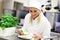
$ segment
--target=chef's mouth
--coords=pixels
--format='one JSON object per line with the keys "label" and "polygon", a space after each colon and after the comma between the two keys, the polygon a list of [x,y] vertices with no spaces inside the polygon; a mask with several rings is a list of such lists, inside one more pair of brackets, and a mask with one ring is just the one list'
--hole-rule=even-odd
{"label": "chef's mouth", "polygon": [[33,19],[34,19],[38,17],[40,15],[35,16],[34,14]]}

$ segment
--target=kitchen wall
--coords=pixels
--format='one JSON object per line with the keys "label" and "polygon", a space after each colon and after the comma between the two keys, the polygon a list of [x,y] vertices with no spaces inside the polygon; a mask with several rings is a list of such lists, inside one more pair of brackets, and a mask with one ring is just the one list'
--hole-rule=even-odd
{"label": "kitchen wall", "polygon": [[3,8],[5,9],[9,9],[13,10],[13,6],[14,4],[13,0],[4,0],[4,4]]}
{"label": "kitchen wall", "polygon": [[4,0],[4,7],[2,8],[6,9],[10,9],[13,10],[14,8],[14,2],[15,2],[21,3],[25,6],[29,5],[27,4],[29,0],[24,0],[26,1],[22,0]]}
{"label": "kitchen wall", "polygon": [[1,18],[3,11],[3,0],[0,0],[0,18]]}
{"label": "kitchen wall", "polygon": [[29,0],[14,0],[14,1],[23,3],[25,7],[26,5],[27,7]]}

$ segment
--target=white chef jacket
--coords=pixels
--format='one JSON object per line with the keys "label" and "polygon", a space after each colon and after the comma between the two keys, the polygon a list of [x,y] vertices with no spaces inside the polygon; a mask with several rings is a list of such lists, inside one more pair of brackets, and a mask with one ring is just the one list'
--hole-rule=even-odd
{"label": "white chef jacket", "polygon": [[22,29],[27,32],[29,33],[42,35],[44,39],[45,38],[50,38],[50,34],[51,26],[49,22],[45,16],[44,17],[43,13],[39,14],[42,16],[40,17],[41,19],[39,23],[39,25],[36,21],[38,20],[36,20],[38,18],[35,18],[35,20],[32,20],[33,22],[33,24],[30,23],[30,20],[31,14],[29,13],[25,16],[24,25]]}

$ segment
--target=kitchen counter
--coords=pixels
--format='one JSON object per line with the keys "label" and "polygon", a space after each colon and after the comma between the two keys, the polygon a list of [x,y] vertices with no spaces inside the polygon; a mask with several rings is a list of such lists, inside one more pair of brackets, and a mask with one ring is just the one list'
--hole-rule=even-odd
{"label": "kitchen counter", "polygon": [[0,38],[0,40],[22,40],[20,39],[14,35],[13,35],[5,38]]}
{"label": "kitchen counter", "polygon": [[[20,39],[15,35],[17,34],[4,38],[0,38],[0,40],[22,40],[24,39]],[[54,37],[54,33],[51,33],[52,37],[53,38],[55,38],[53,40],[60,40],[60,39],[57,38],[59,37],[55,36]],[[56,34],[55,33],[55,35],[56,35]]]}

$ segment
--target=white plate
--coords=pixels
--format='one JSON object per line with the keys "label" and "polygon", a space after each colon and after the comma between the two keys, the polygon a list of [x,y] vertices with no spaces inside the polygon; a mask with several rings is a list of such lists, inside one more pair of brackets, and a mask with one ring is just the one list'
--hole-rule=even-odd
{"label": "white plate", "polygon": [[25,39],[32,39],[32,34],[28,34],[24,35],[18,35],[18,37]]}

